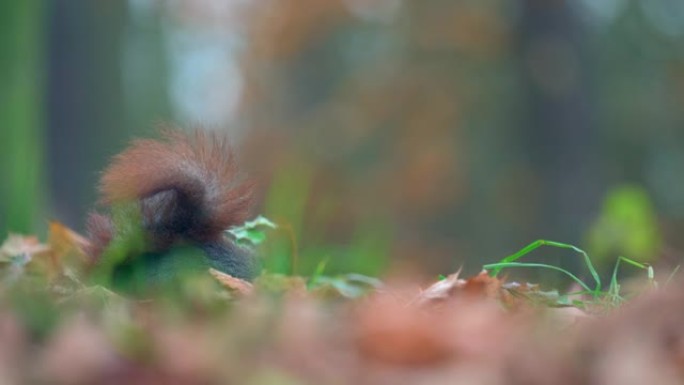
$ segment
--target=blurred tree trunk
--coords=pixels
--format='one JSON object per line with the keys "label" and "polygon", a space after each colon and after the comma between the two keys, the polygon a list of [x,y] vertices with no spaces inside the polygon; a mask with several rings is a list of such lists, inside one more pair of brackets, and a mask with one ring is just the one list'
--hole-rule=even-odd
{"label": "blurred tree trunk", "polygon": [[86,212],[94,200],[98,175],[96,170],[101,170],[110,154],[126,135],[123,101],[121,60],[124,29],[126,24],[127,1],[54,0],[52,4],[50,26],[48,111],[49,171],[53,206],[57,218],[71,226],[80,227]]}
{"label": "blurred tree trunk", "polygon": [[530,139],[525,148],[532,168],[539,177],[544,190],[541,211],[546,214],[541,219],[539,236],[575,243],[580,242],[598,204],[600,189],[597,184],[600,171],[593,168],[597,149],[588,70],[584,32],[581,23],[568,1],[525,0],[520,34],[520,59],[528,95],[528,120],[522,137]]}
{"label": "blurred tree trunk", "polygon": [[570,5],[565,1],[526,0],[523,14],[520,52],[528,92],[529,120],[526,126],[527,148],[529,159],[546,186],[548,217],[543,219],[546,228],[558,229],[558,234],[548,234],[548,236],[570,236],[569,241],[577,241],[596,200],[596,190],[593,186],[597,171],[590,167],[596,155],[596,139],[586,59],[582,26]]}
{"label": "blurred tree trunk", "polygon": [[0,4],[0,85],[0,165],[0,238],[4,238],[7,231],[34,232],[37,214],[41,212],[43,200],[42,176],[43,154],[42,128],[43,120],[43,106],[41,95],[43,84],[43,50],[44,2],[40,0],[4,0]]}

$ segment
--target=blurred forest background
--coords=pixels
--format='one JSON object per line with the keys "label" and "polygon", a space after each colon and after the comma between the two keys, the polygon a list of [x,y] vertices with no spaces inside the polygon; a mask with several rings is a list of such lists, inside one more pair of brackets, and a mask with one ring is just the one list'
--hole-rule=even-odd
{"label": "blurred forest background", "polygon": [[304,274],[326,257],[331,270],[378,274],[391,263],[422,267],[427,272],[451,272],[463,264],[472,272],[539,237],[573,243],[606,260],[622,255],[646,261],[663,256],[676,259],[684,244],[684,178],[680,175],[684,161],[684,7],[682,0],[417,0],[116,0],[5,0],[0,3],[0,235],[8,231],[43,234],[48,221],[53,218],[82,231],[85,213],[95,204],[98,172],[134,136],[153,135],[159,121],[229,130],[247,166],[262,184],[260,211],[296,233]]}

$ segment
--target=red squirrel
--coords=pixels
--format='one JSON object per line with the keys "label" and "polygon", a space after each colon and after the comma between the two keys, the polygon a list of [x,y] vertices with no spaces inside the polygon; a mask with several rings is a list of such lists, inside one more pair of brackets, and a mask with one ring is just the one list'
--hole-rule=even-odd
{"label": "red squirrel", "polygon": [[248,217],[252,201],[253,183],[241,177],[234,155],[225,138],[217,134],[196,130],[192,135],[173,130],[164,130],[162,140],[142,139],[136,140],[126,149],[115,157],[102,175],[100,183],[101,201],[109,210],[109,214],[91,213],[86,225],[90,243],[87,252],[93,262],[95,275],[113,285],[144,284],[163,281],[177,274],[187,266],[205,270],[210,267],[242,279],[252,279],[256,272],[257,264],[250,252],[236,245],[224,236],[224,231],[232,226],[242,224]]}

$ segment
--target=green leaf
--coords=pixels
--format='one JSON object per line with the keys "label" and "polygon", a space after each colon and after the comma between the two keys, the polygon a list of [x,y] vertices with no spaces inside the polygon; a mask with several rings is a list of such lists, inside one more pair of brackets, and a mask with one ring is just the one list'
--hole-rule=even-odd
{"label": "green leaf", "polygon": [[263,216],[259,216],[253,220],[245,222],[244,225],[232,227],[226,231],[233,236],[236,242],[240,245],[258,245],[262,243],[266,240],[266,230],[277,228],[277,225]]}

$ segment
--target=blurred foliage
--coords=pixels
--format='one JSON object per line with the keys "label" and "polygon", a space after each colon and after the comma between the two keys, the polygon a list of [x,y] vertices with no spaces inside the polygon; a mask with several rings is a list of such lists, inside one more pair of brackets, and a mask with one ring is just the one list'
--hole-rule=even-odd
{"label": "blurred foliage", "polygon": [[[475,269],[484,261],[492,261],[534,238],[556,239],[575,244],[598,236],[585,236],[592,222],[605,229],[609,209],[600,214],[601,203],[616,185],[640,185],[652,199],[652,218],[629,230],[634,243],[623,250],[602,244],[595,253],[657,254],[654,250],[684,250],[684,182],[677,173],[684,159],[683,110],[678,107],[684,94],[684,10],[674,1],[640,1],[432,0],[347,0],[173,1],[136,0],[101,2],[59,0],[51,3],[10,1],[1,6],[2,25],[0,73],[3,83],[0,128],[0,230],[32,230],[51,215],[80,230],[86,210],[93,206],[98,172],[130,137],[152,132],[161,120],[230,131],[263,192],[262,212],[282,225],[282,244],[272,253],[283,256],[273,260],[273,271],[311,273],[327,257],[329,271],[359,271],[374,275],[391,264],[436,272],[458,268]],[[656,220],[661,236],[656,242],[647,222]],[[580,268],[569,261],[564,267],[574,271]],[[42,194],[49,198],[45,211]]]}
{"label": "blurred foliage", "polygon": [[588,242],[590,253],[598,259],[604,261],[613,261],[616,255],[624,256],[646,262],[656,260],[660,252],[662,240],[654,208],[650,198],[645,190],[637,186],[620,186],[612,190],[607,196],[604,202],[603,207],[597,219],[590,229]]}

